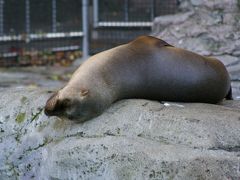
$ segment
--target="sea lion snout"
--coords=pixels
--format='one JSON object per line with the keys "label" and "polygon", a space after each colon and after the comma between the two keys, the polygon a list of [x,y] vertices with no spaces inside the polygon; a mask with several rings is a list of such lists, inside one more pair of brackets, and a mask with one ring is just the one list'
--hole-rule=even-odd
{"label": "sea lion snout", "polygon": [[48,116],[53,116],[57,114],[56,112],[56,108],[57,102],[58,93],[54,93],[47,101],[45,106],[44,113]]}

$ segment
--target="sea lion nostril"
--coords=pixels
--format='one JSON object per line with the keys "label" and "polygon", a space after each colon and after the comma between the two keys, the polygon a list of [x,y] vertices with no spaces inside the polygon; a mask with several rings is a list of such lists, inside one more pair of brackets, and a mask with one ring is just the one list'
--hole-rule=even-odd
{"label": "sea lion nostril", "polygon": [[59,114],[59,111],[54,107],[55,108],[51,108],[45,107],[44,112],[47,116],[55,116]]}
{"label": "sea lion nostril", "polygon": [[54,109],[53,107],[49,106],[49,104],[46,104],[45,108],[44,109],[44,113],[48,116],[49,116],[53,115]]}
{"label": "sea lion nostril", "polygon": [[45,115],[50,116],[50,111],[49,110],[45,108],[44,111]]}

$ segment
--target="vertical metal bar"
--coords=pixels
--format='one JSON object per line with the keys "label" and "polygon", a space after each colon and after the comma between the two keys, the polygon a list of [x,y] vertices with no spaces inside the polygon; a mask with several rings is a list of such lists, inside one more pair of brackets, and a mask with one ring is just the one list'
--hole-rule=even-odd
{"label": "vertical metal bar", "polygon": [[4,0],[0,0],[0,36],[3,36],[4,30],[4,14],[3,13],[4,9],[3,8],[4,4]]}
{"label": "vertical metal bar", "polygon": [[52,31],[53,33],[57,32],[57,18],[56,20],[57,16],[57,11],[56,4],[56,0],[52,0]]}
{"label": "vertical metal bar", "polygon": [[151,20],[153,21],[155,17],[155,0],[151,0]]}
{"label": "vertical metal bar", "polygon": [[99,7],[98,0],[93,0],[93,19],[94,17],[93,22],[94,28],[98,27],[99,17]]}
{"label": "vertical metal bar", "polygon": [[129,0],[125,0],[124,5],[124,19],[127,23],[129,20]]}
{"label": "vertical metal bar", "polygon": [[82,0],[82,20],[83,36],[82,44],[83,48],[83,58],[86,59],[88,57],[89,53],[89,34],[88,30],[89,32],[88,25],[88,0]]}
{"label": "vertical metal bar", "polygon": [[26,27],[25,27],[27,35],[28,33],[29,35],[31,30],[30,27],[30,1],[29,0],[25,0],[25,19]]}

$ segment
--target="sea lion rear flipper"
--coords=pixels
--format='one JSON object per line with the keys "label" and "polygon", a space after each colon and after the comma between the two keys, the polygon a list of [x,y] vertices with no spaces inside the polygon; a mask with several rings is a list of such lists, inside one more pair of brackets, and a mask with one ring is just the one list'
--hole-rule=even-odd
{"label": "sea lion rear flipper", "polygon": [[230,85],[230,88],[227,95],[226,95],[225,99],[228,100],[233,100],[232,93],[232,87]]}
{"label": "sea lion rear flipper", "polygon": [[175,47],[171,45],[164,41],[165,40],[159,39],[159,41],[157,45],[160,47],[167,46],[168,46]]}
{"label": "sea lion rear flipper", "polygon": [[138,44],[152,45],[159,48],[166,46],[175,47],[171,45],[165,41],[159,38],[158,38],[151,36],[141,36],[135,39],[135,40],[130,43],[135,44],[139,45]]}

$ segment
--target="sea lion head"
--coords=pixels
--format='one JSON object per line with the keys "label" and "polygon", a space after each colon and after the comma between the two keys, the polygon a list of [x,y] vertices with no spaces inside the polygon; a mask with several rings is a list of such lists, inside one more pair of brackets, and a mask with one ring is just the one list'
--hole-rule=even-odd
{"label": "sea lion head", "polygon": [[47,101],[45,107],[45,114],[49,116],[57,116],[61,118],[66,118],[70,120],[75,121],[82,122],[87,120],[100,114],[101,110],[100,109],[96,103],[96,99],[92,96],[90,91],[87,89],[81,88],[83,89],[78,90],[74,88],[63,88],[57,92],[52,95]]}

